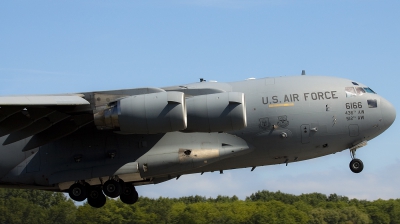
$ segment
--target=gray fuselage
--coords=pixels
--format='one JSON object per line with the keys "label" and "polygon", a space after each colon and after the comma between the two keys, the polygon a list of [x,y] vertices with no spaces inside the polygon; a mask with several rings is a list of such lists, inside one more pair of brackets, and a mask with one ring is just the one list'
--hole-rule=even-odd
{"label": "gray fuselage", "polygon": [[[30,150],[22,151],[29,142],[32,136],[5,146],[1,144],[10,136],[6,135],[0,138],[0,184],[4,187],[46,189],[57,191],[68,189],[71,184],[79,180],[84,180],[92,185],[102,184],[103,178],[115,175],[127,182],[132,182],[136,185],[158,183],[186,174],[249,167],[295,162],[314,158],[338,152],[368,141],[382,133],[394,122],[396,115],[394,107],[385,99],[372,91],[365,85],[341,78],[310,76],[297,76],[256,79],[230,83],[205,82],[162,88],[168,92],[183,92],[187,100],[193,97],[228,92],[243,93],[245,101],[245,117],[246,127],[234,131],[214,132],[178,131],[154,134],[134,134],[117,132],[113,130],[100,130],[90,123],[63,137]],[[99,92],[83,93],[94,111]],[[115,95],[129,94],[129,90],[117,91],[109,92]]]}

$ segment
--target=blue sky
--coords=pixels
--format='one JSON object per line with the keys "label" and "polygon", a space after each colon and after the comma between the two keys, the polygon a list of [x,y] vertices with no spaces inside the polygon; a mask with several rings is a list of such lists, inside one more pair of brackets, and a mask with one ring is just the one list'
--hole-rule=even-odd
{"label": "blue sky", "polygon": [[[386,98],[400,111],[398,92],[400,65],[400,1],[349,0],[327,1],[308,0],[304,1],[284,0],[258,1],[220,0],[195,0],[187,1],[173,0],[164,1],[0,1],[0,95],[60,93],[142,87],[158,87],[196,82],[202,77],[208,80],[227,81],[237,81],[252,77],[258,78],[265,77],[299,75],[304,68],[308,75],[323,75],[349,78],[367,85]],[[318,192],[327,194],[334,193],[362,199],[400,198],[399,186],[400,154],[397,140],[400,127],[397,120],[390,129],[356,153],[366,166],[361,174],[353,174],[349,169],[350,156],[348,151],[299,163],[260,167],[250,173],[250,169],[225,171],[223,175],[216,173],[190,175],[158,185],[137,187],[142,196],[158,197],[162,196],[175,197],[193,195],[213,196],[222,195],[245,197],[258,190],[280,191],[296,194]]]}

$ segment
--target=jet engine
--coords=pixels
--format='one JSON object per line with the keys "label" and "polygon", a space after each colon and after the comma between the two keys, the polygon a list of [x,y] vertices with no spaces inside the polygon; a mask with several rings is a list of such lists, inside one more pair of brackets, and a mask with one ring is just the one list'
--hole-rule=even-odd
{"label": "jet engine", "polygon": [[158,92],[160,93],[155,93],[131,96],[118,100],[113,105],[106,109],[95,114],[94,119],[95,125],[100,129],[119,129],[122,133],[133,134],[150,134],[163,133],[184,130],[187,126],[185,100],[184,93],[178,92]]}
{"label": "jet engine", "polygon": [[184,132],[219,132],[239,130],[247,126],[246,109],[245,104],[244,93],[234,92],[225,92],[221,93],[197,96],[186,99],[188,125]]}
{"label": "jet engine", "polygon": [[113,103],[106,109],[95,114],[94,119],[95,124],[99,130],[109,129],[118,130],[122,133],[131,134],[149,134],[164,133],[176,131],[193,132],[222,132],[238,130],[247,127],[246,111],[244,93],[234,92],[228,92],[196,96],[185,99],[184,93],[180,92],[160,92],[148,94],[129,96]]}

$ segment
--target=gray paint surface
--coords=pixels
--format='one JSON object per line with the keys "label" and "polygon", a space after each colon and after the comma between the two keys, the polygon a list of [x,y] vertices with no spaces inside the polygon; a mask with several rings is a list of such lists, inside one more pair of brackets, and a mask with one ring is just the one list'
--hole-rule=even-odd
{"label": "gray paint surface", "polygon": [[[100,184],[99,178],[107,178],[125,169],[126,164],[137,164],[138,170],[132,170],[132,174],[119,174],[136,185],[158,183],[185,174],[295,162],[327,155],[347,149],[363,141],[369,141],[385,131],[393,122],[396,116],[395,108],[386,100],[377,94],[372,93],[350,96],[345,92],[345,87],[367,87],[361,84],[354,85],[352,80],[330,77],[296,76],[259,79],[228,83],[205,82],[161,88],[149,88],[82,93],[78,94],[88,101],[91,105],[61,106],[52,108],[67,118],[59,123],[41,128],[31,128],[32,136],[19,135],[27,138],[13,142],[8,139],[15,138],[17,131],[0,138],[0,185],[40,189],[66,190],[74,181],[84,180],[95,185]],[[188,130],[154,134],[131,134],[118,129],[112,130],[98,130],[93,123],[81,118],[106,109],[115,102],[130,96],[165,92],[184,92],[186,99],[186,112],[190,112],[187,122]],[[227,97],[226,93],[243,94],[244,100],[242,104],[246,121],[245,125],[225,124],[227,114],[217,100],[208,102],[196,100],[214,96]],[[0,105],[4,121],[0,123],[0,127],[16,113],[34,113],[36,107],[14,109],[5,103]],[[30,120],[26,128],[39,123],[35,120]],[[52,137],[42,135],[51,129]],[[368,103],[371,99],[376,101],[376,107]],[[151,115],[159,119],[164,119],[161,114]],[[25,148],[33,144],[31,139],[35,140],[34,148]],[[208,127],[214,126],[220,127],[214,130]],[[51,114],[42,117],[47,120]],[[205,106],[199,106],[198,101]],[[234,107],[232,111],[238,110]]]}

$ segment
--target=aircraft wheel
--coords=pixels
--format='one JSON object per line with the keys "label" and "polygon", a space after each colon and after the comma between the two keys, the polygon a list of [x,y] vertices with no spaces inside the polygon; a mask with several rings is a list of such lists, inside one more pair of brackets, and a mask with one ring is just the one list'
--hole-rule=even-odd
{"label": "aircraft wheel", "polygon": [[69,189],[69,194],[70,198],[76,201],[82,201],[86,199],[87,197],[87,193],[86,188],[83,184],[79,183],[76,183],[72,185],[71,186]]}
{"label": "aircraft wheel", "polygon": [[106,181],[103,186],[103,191],[105,195],[109,197],[114,198],[119,196],[121,192],[121,186],[119,182],[113,179]]}
{"label": "aircraft wheel", "polygon": [[126,185],[124,181],[121,179],[119,179],[119,183],[121,187],[121,195],[123,191],[123,189],[124,189]]}
{"label": "aircraft wheel", "polygon": [[90,187],[88,191],[88,197],[87,195],[88,204],[92,206],[92,207],[99,208],[105,205],[106,201],[106,198],[103,193],[101,189],[101,187],[97,186],[95,187]]}
{"label": "aircraft wheel", "polygon": [[363,167],[363,162],[359,159],[354,159],[350,162],[349,166],[352,172],[356,173],[360,173],[363,169],[364,165]]}
{"label": "aircraft wheel", "polygon": [[127,183],[124,188],[120,196],[121,201],[124,203],[129,204],[133,204],[137,202],[138,198],[138,194],[133,184],[131,183]]}

